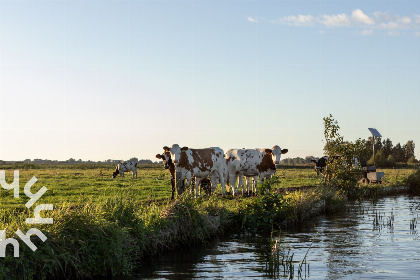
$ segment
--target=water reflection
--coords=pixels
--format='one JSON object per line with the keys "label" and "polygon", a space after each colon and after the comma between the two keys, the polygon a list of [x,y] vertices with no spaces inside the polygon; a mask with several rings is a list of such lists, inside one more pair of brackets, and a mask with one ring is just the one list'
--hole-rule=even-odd
{"label": "water reflection", "polygon": [[[302,226],[286,231],[273,233],[279,240],[283,252],[293,254],[294,271],[293,278],[320,279],[418,279],[420,272],[419,262],[420,258],[420,246],[417,225],[420,209],[420,199],[416,197],[400,196],[381,199],[375,203],[365,202],[354,206],[344,213],[337,215],[317,218]],[[266,270],[266,265],[271,253],[270,235],[244,232],[231,234],[213,241],[205,246],[197,246],[184,251],[177,251],[160,256],[145,260],[136,279],[177,279],[208,278],[213,279],[228,278],[239,279],[250,278],[273,279],[272,275],[268,274]],[[308,265],[300,276],[297,272],[300,264],[309,250],[307,261]],[[287,279],[291,278],[290,274],[280,275],[280,278]]]}

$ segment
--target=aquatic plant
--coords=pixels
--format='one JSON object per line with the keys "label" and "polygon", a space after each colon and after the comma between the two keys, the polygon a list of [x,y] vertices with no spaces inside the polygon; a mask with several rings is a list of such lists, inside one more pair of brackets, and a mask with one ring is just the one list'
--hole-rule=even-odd
{"label": "aquatic plant", "polygon": [[[309,273],[309,263],[307,263],[307,258],[309,251],[312,247],[313,241],[312,241],[305,254],[305,255],[301,262],[294,260],[294,253],[291,248],[287,248],[282,244],[281,239],[281,231],[279,231],[279,235],[277,238],[273,236],[275,231],[271,230],[270,243],[271,251],[266,262],[265,271],[268,276],[275,279],[281,277],[286,278],[293,279],[295,275],[295,264],[298,264],[297,271],[299,280],[303,278],[302,276],[306,277]],[[314,238],[315,239],[318,233],[317,233]]]}

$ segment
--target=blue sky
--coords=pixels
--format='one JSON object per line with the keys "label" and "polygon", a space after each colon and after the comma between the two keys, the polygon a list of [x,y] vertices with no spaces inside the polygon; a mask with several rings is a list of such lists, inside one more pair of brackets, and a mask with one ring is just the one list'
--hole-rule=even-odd
{"label": "blue sky", "polygon": [[[408,139],[420,144],[420,1],[238,1],[157,1],[6,1],[0,0],[0,160],[17,160],[40,158],[65,160],[71,157],[84,160],[127,159],[133,157],[154,159],[164,145],[177,144],[194,148],[217,146],[225,150],[232,148],[263,148],[278,145],[289,150],[288,157],[323,155],[323,118],[331,114],[339,121],[341,135],[347,140],[370,137],[367,127],[375,127],[384,137],[403,145]],[[420,159],[420,145],[415,156]]]}

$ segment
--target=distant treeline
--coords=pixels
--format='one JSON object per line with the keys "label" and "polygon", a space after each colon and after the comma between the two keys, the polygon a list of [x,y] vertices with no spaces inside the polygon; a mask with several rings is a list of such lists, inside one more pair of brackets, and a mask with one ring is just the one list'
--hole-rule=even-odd
{"label": "distant treeline", "polygon": [[[398,164],[412,164],[418,162],[415,156],[414,149],[415,151],[415,144],[413,140],[409,140],[406,144],[402,145],[398,143],[394,146],[391,140],[388,138],[382,141],[378,138],[375,138],[375,162],[378,167],[394,167]],[[70,158],[69,160],[63,161],[43,159],[26,159],[22,161],[4,161],[0,160],[0,164],[26,163],[43,164],[76,164],[80,163],[89,164],[117,164],[123,160],[108,159],[103,161],[83,161],[79,159]],[[311,160],[317,158],[313,156],[307,156],[304,158],[299,157],[293,158],[286,158],[281,160],[281,164],[288,165],[298,165],[311,164]],[[373,151],[370,154],[364,155],[359,159],[363,166],[373,164]],[[153,161],[149,159],[139,159],[135,157],[128,160],[143,164],[154,164],[161,163],[161,161]],[[372,150],[372,140],[370,136],[366,143],[371,152]]]}
{"label": "distant treeline", "polygon": [[[413,164],[418,162],[415,156],[414,149],[415,151],[415,144],[413,140],[409,140],[406,144],[402,145],[398,143],[394,146],[391,140],[388,138],[382,141],[377,137],[375,140],[375,162],[376,166],[383,167],[395,167],[399,164]],[[296,165],[311,164],[311,160],[316,158],[313,156],[307,156],[304,158],[299,157],[293,158],[286,158],[281,160],[281,164],[290,165]],[[373,146],[372,139],[370,136],[366,143],[371,152],[370,154],[364,155],[361,156],[360,160],[363,166],[368,165],[373,165]]]}
{"label": "distant treeline", "polygon": [[[394,146],[389,138],[381,142],[377,137],[374,144],[375,148],[375,161],[377,166],[388,167],[394,166],[398,163],[405,163],[412,164],[417,162],[417,159],[415,157],[415,144],[413,140],[409,140],[406,144],[402,145],[398,143]],[[367,164],[373,164],[373,155],[367,160]],[[370,137],[366,144],[372,146],[372,142]]]}

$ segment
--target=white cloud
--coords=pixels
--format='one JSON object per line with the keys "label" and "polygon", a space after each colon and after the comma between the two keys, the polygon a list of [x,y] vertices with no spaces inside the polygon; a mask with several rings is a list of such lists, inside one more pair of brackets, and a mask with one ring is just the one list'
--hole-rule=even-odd
{"label": "white cloud", "polygon": [[402,17],[398,19],[398,23],[399,22],[403,24],[410,24],[412,21],[410,17],[404,16],[406,17]]}
{"label": "white cloud", "polygon": [[374,35],[374,33],[373,29],[367,29],[369,30],[365,30],[361,31],[360,35],[361,34],[363,36],[370,36]]}
{"label": "white cloud", "polygon": [[352,26],[365,28],[367,29],[357,31],[353,34],[359,34],[365,36],[373,35],[375,30],[380,29],[391,32],[386,33],[391,36],[398,36],[402,34],[395,31],[408,30],[412,30],[415,32],[420,29],[420,14],[415,14],[411,16],[391,15],[387,12],[382,12],[378,11],[373,13],[370,15],[365,14],[361,9],[354,9],[349,16],[347,13],[335,14],[326,14],[318,16],[312,15],[292,15],[283,17],[279,19],[268,21],[274,24],[285,24],[291,26],[315,26],[319,25],[331,28],[348,27]]}
{"label": "white cloud", "polygon": [[253,23],[257,23],[259,21],[257,19],[252,17],[248,17],[247,19],[248,21]]}
{"label": "white cloud", "polygon": [[[398,29],[406,29],[415,28],[417,27],[413,25],[413,20],[411,17],[407,16],[389,16],[388,13],[380,12],[375,12],[374,15],[379,24],[379,27],[383,29],[389,29],[393,30]],[[414,19],[414,21],[417,22],[417,17],[415,14]],[[419,24],[420,22],[420,17],[419,19]]]}
{"label": "white cloud", "polygon": [[381,22],[393,20],[392,19],[388,14],[389,13],[381,12],[374,12],[373,14],[377,21]]}
{"label": "white cloud", "polygon": [[385,22],[380,24],[380,27],[384,29],[396,29],[400,28],[400,26],[397,22],[393,21],[388,21],[390,22]]}
{"label": "white cloud", "polygon": [[314,17],[310,15],[300,15],[296,16],[290,16],[284,17],[279,21],[282,22],[283,22],[289,25],[296,26],[312,26],[314,22]]}
{"label": "white cloud", "polygon": [[396,31],[389,31],[386,33],[390,36],[400,36],[400,32]]}
{"label": "white cloud", "polygon": [[323,15],[319,20],[319,22],[328,27],[337,27],[350,26],[351,24],[349,17],[346,14],[342,13],[344,14],[330,15]]}
{"label": "white cloud", "polygon": [[420,32],[416,32],[413,34],[417,37],[420,37]]}
{"label": "white cloud", "polygon": [[370,25],[372,25],[376,22],[375,21],[364,13],[359,9],[357,9],[352,12],[352,18],[354,21]]}

